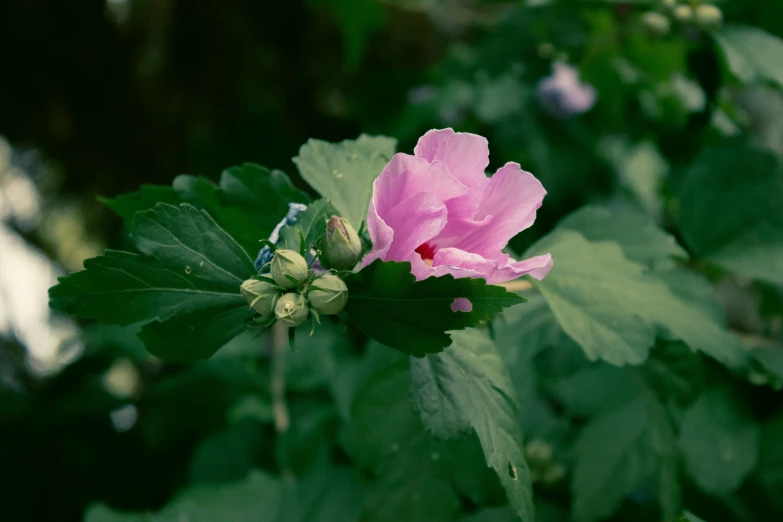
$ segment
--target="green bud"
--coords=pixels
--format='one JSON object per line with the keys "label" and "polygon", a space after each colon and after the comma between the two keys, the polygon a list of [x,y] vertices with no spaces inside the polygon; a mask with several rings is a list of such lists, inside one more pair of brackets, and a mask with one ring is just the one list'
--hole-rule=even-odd
{"label": "green bud", "polygon": [[271,314],[279,297],[281,292],[279,287],[268,282],[254,279],[248,279],[242,283],[240,289],[243,296],[247,301],[252,309],[262,315],[267,315]]}
{"label": "green bud", "polygon": [[278,299],[274,309],[276,318],[287,327],[296,327],[303,323],[308,318],[309,309],[306,300],[301,294],[295,293],[288,293],[283,295]]}
{"label": "green bud", "polygon": [[714,29],[720,27],[723,21],[723,13],[717,6],[710,4],[701,4],[695,8],[695,20],[700,27],[707,29]]}
{"label": "green bud", "polygon": [[358,261],[362,250],[360,238],[355,230],[348,221],[343,218],[336,216],[332,216],[327,222],[326,233],[321,242],[322,255],[320,257],[321,264],[326,268],[330,268],[338,270],[347,270],[353,268]]}
{"label": "green bud", "polygon": [[[285,289],[293,288],[305,282],[308,276],[308,266],[306,260],[297,252],[290,250],[277,250],[271,262],[271,275],[275,282],[281,287]],[[293,278],[293,282],[289,277]]]}
{"label": "green bud", "polygon": [[662,6],[666,9],[670,11],[673,11],[676,7],[679,1],[675,0],[662,0]]}
{"label": "green bud", "polygon": [[344,282],[339,277],[330,274],[326,274],[316,279],[313,283],[313,288],[306,294],[310,305],[318,312],[325,315],[331,315],[336,314],[343,309],[347,302],[348,298],[348,289]]}
{"label": "green bud", "polygon": [[653,11],[647,11],[642,16],[642,20],[644,25],[647,30],[656,35],[662,36],[668,34],[671,24],[670,18],[660,13]]}
{"label": "green bud", "polygon": [[682,23],[692,22],[694,16],[694,12],[692,8],[688,5],[677,5],[673,11],[673,15],[675,19]]}

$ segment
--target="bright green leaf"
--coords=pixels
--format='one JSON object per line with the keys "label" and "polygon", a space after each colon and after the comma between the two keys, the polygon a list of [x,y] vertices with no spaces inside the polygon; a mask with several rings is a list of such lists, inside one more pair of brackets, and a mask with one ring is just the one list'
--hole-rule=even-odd
{"label": "bright green leaf", "polygon": [[522,521],[533,521],[532,482],[522,446],[522,435],[514,392],[507,369],[495,344],[482,332],[473,329],[461,332],[453,332],[453,344],[442,353],[429,355],[424,358],[411,358],[411,391],[414,410],[418,412],[427,430],[442,439],[458,438],[473,429],[479,437],[487,463],[498,475],[507,493],[510,504]]}
{"label": "bright green leaf", "polygon": [[629,209],[611,209],[604,207],[588,205],[569,215],[559,223],[558,228],[570,229],[580,233],[591,242],[614,241],[620,244],[627,258],[635,262],[649,266],[654,266],[668,261],[673,257],[687,259],[688,255],[673,237],[658,227],[653,220]]}
{"label": "bright green leaf", "polygon": [[[487,285],[483,279],[455,278],[449,275],[417,281],[410,271],[410,263],[386,262],[378,260],[345,279],[349,289],[349,298],[345,311],[360,330],[368,336],[382,343],[417,357],[439,352],[452,343],[447,331],[464,329],[488,320],[502,309],[525,301],[521,296],[507,291],[501,286]],[[472,304],[471,312],[453,312],[451,306],[456,298],[468,298]]]}
{"label": "bright green leaf", "polygon": [[357,140],[348,140],[335,144],[319,140],[312,139],[300,148],[298,157],[293,158],[303,179],[324,197],[329,199],[340,214],[345,218],[358,230],[361,222],[366,219],[374,181],[391,158],[396,148],[396,139],[381,136],[375,137],[362,134]]}
{"label": "bright green leaf", "polygon": [[535,282],[565,332],[581,345],[591,360],[600,358],[614,365],[641,364],[647,357],[649,348],[653,345],[657,328],[662,326],[676,338],[730,366],[739,366],[744,363],[745,355],[738,339],[723,328],[709,313],[674,295],[666,284],[647,272],[644,267],[628,260],[617,243],[609,242],[591,243],[575,231],[558,229],[532,247],[527,254],[550,252],[555,262],[553,270],[543,281]]}
{"label": "bright green leaf", "polygon": [[725,494],[738,488],[744,479],[756,465],[759,451],[759,427],[752,419],[746,407],[739,400],[723,390],[709,390],[702,395],[690,409],[686,411],[683,417],[679,442],[687,469],[698,485],[705,491],[716,494]]}

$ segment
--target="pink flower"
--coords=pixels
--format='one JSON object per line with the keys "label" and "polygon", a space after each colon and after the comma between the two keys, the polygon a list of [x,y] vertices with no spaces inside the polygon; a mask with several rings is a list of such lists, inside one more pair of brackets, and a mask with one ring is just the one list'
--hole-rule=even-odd
{"label": "pink flower", "polygon": [[418,142],[413,155],[396,153],[375,182],[367,222],[374,249],[362,260],[365,266],[377,259],[410,262],[413,274],[420,280],[432,276],[451,274],[455,277],[484,278],[490,284],[505,282],[527,274],[541,280],[552,267],[552,257],[548,254],[517,262],[501,251],[512,237],[532,225],[546,192],[540,182],[516,163],[510,162],[499,169],[493,177],[487,178],[485,170],[489,162],[488,141],[483,137],[468,133],[457,133],[450,129],[428,131]]}

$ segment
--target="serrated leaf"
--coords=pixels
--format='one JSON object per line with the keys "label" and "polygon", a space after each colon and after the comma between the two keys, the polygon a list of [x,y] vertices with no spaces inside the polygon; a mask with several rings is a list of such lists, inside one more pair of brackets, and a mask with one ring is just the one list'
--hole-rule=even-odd
{"label": "serrated leaf", "polygon": [[737,274],[774,283],[783,284],[783,207],[783,177],[778,163],[772,153],[749,143],[743,139],[732,139],[703,149],[690,168],[682,185],[679,222],[685,239],[697,255]]}
{"label": "serrated leaf", "polygon": [[391,158],[396,148],[396,139],[380,136],[375,137],[362,134],[358,139],[344,141],[336,144],[314,139],[310,140],[300,148],[299,155],[293,159],[303,179],[324,197],[330,200],[341,216],[345,218],[358,230],[362,221],[366,219],[374,181]]}
{"label": "serrated leaf", "polygon": [[442,353],[429,355],[424,358],[411,358],[411,391],[414,410],[419,413],[426,429],[439,438],[448,439],[462,436],[472,430],[478,435],[488,465],[494,469],[506,490],[509,502],[517,515],[525,522],[533,520],[532,482],[522,447],[522,432],[518,422],[518,412],[513,389],[508,372],[497,348],[487,336],[478,330],[472,329],[462,332],[453,332],[453,344]]}
{"label": "serrated leaf", "polygon": [[733,74],[741,81],[747,83],[766,81],[776,83],[778,87],[783,88],[783,64],[780,59],[783,54],[783,40],[756,27],[742,26],[726,26],[712,34],[722,49],[726,63]]}
{"label": "serrated leaf", "polygon": [[649,266],[659,265],[674,257],[687,259],[688,255],[672,236],[661,229],[650,218],[629,209],[613,209],[592,205],[588,205],[570,214],[558,224],[558,228],[574,230],[592,242],[607,241],[615,241],[621,246],[625,254],[630,260]]}
{"label": "serrated leaf", "polygon": [[287,175],[278,170],[269,170],[251,162],[222,171],[219,186],[204,177],[181,175],[175,178],[171,187],[150,185],[144,185],[135,193],[124,194],[112,199],[101,200],[125,220],[130,221],[135,213],[151,209],[159,202],[175,204],[188,203],[199,209],[207,210],[220,225],[241,244],[246,251],[253,255],[260,249],[260,240],[267,238],[277,224],[285,217],[290,202],[308,203],[308,195],[294,187]]}
{"label": "serrated leaf", "polygon": [[60,279],[58,285],[50,289],[50,306],[55,309],[110,324],[126,325],[144,321],[156,321],[144,327],[141,336],[150,351],[162,357],[179,360],[208,356],[245,328],[241,323],[253,316],[239,292],[239,285],[255,272],[250,259],[243,249],[205,213],[188,204],[177,207],[159,203],[154,209],[137,214],[131,225],[131,236],[139,250],[148,256],[107,250],[107,255],[85,261],[85,270]]}
{"label": "serrated leaf", "polygon": [[756,466],[759,448],[759,427],[752,419],[746,407],[726,390],[714,389],[704,393],[683,416],[679,441],[687,470],[699,486],[705,491],[715,494],[726,494],[738,488],[744,479]]}
{"label": "serrated leaf", "polygon": [[590,360],[602,359],[614,365],[640,364],[648,357],[649,348],[653,345],[657,328],[663,327],[674,337],[732,367],[743,365],[746,357],[738,339],[723,328],[710,313],[676,297],[666,285],[643,267],[626,259],[619,244],[612,242],[590,242],[574,231],[558,229],[531,247],[527,254],[550,252],[557,263],[550,274],[544,280],[535,282],[565,332],[581,345]]}
{"label": "serrated leaf", "polygon": [[[417,357],[441,351],[452,342],[448,331],[459,330],[478,325],[508,307],[526,301],[520,295],[506,291],[503,287],[486,284],[485,280],[467,278],[455,279],[451,276],[433,277],[418,282],[410,272],[410,263],[386,262],[378,260],[356,273],[344,279],[349,289],[349,298],[345,311],[360,330],[366,335],[382,343]],[[451,306],[456,298],[466,298],[472,302],[471,312],[453,312]]]}

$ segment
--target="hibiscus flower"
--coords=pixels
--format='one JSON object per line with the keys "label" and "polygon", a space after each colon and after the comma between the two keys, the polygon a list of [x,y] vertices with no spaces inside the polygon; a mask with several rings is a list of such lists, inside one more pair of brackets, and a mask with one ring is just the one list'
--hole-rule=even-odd
{"label": "hibiscus flower", "polygon": [[540,181],[513,162],[506,163],[490,179],[484,174],[489,162],[488,141],[483,137],[468,133],[457,133],[450,129],[432,130],[421,137],[412,154],[396,153],[374,183],[367,222],[374,249],[363,259],[364,267],[376,259],[410,262],[412,272],[418,280],[450,274],[457,278],[483,278],[490,284],[506,282],[528,274],[540,281],[552,267],[551,255],[546,254],[518,262],[502,251],[512,237],[531,226],[546,193]]}

